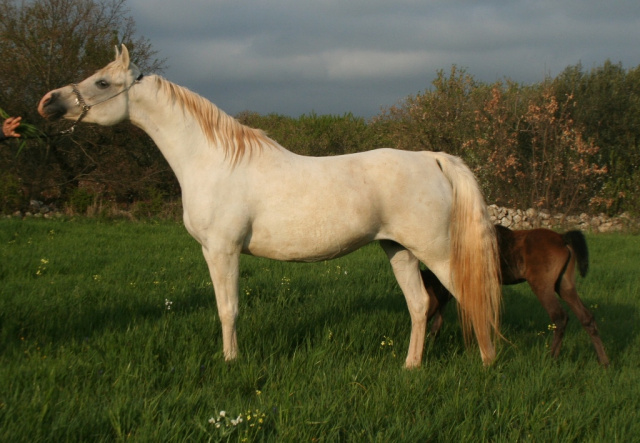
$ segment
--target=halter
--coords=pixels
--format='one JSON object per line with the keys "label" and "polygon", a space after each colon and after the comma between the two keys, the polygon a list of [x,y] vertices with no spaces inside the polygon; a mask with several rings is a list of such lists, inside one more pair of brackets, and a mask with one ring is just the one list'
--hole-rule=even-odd
{"label": "halter", "polygon": [[143,74],[141,72],[138,77],[128,86],[119,92],[110,97],[95,103],[88,105],[85,101],[82,95],[78,89],[78,85],[74,83],[70,86],[72,86],[72,91],[76,97],[76,103],[81,109],[81,114],[69,129],[61,131],[60,134],[71,134],[74,132],[75,128],[84,118],[92,107],[93,107],[111,100],[116,97],[126,92],[134,85],[139,82],[143,78]]}

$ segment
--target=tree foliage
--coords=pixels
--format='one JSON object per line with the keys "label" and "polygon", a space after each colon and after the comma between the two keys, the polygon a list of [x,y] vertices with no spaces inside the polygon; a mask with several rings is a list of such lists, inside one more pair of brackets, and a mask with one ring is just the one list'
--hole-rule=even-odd
{"label": "tree foliage", "polygon": [[[155,52],[147,40],[136,36],[134,20],[130,17],[124,0],[34,0],[30,1],[0,0],[0,54],[0,106],[11,115],[21,115],[23,120],[39,127],[43,134],[55,134],[70,123],[47,123],[37,113],[37,103],[45,92],[84,78],[113,59],[114,44],[126,43],[134,59],[144,72],[162,71],[164,61],[155,58]],[[110,129],[84,125],[76,130],[72,137],[54,137],[29,140],[24,150],[17,155],[17,143],[13,143],[13,149],[2,149],[0,156],[0,168],[5,176],[10,176],[21,185],[23,199],[64,200],[81,185],[102,193],[104,198],[122,199],[143,197],[146,188],[172,182],[173,178],[165,162],[146,135],[129,125],[124,124]]]}
{"label": "tree foliage", "polygon": [[609,173],[605,176],[602,191],[595,201],[612,213],[624,211],[640,212],[640,101],[640,66],[626,71],[621,65],[606,61],[603,66],[585,72],[580,64],[567,68],[552,82],[558,95],[573,95],[576,105],[571,111],[571,118],[581,124],[585,138],[595,140],[600,149],[598,156],[599,162],[607,166]]}
{"label": "tree foliage", "polygon": [[640,132],[640,76],[637,69],[626,72],[620,65],[607,64],[586,74],[580,65],[568,68],[555,79],[547,79],[541,84],[526,86],[508,81],[485,85],[454,66],[448,77],[441,71],[429,91],[405,99],[397,105],[384,110],[373,122],[381,132],[399,148],[441,150],[463,157],[479,178],[488,201],[520,208],[532,207],[552,211],[606,211],[614,214],[623,211],[636,212],[640,211],[637,185]]}
{"label": "tree foliage", "polygon": [[374,121],[379,133],[384,134],[396,148],[408,150],[419,150],[442,151],[456,155],[460,154],[463,144],[473,130],[473,122],[475,109],[482,100],[478,95],[482,93],[473,77],[463,70],[453,65],[448,76],[441,69],[432,84],[433,89],[407,97],[398,104],[385,109]]}
{"label": "tree foliage", "polygon": [[240,122],[249,126],[261,128],[272,138],[288,149],[302,155],[318,156],[335,155],[359,152],[382,146],[371,126],[362,118],[356,117],[349,113],[340,116],[328,115],[306,114],[296,118],[273,114],[265,116],[250,112],[243,112],[236,117]]}

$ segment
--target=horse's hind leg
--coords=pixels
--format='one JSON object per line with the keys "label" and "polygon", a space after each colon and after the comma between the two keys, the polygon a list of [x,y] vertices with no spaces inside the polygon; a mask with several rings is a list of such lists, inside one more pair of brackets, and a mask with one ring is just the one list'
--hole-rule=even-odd
{"label": "horse's hind leg", "polygon": [[552,286],[544,284],[538,284],[530,282],[531,288],[537,297],[543,307],[547,312],[554,327],[554,334],[551,349],[551,355],[555,358],[559,356],[563,338],[568,320],[568,316],[566,312],[562,307],[558,299]]}
{"label": "horse's hind leg", "polygon": [[407,368],[419,367],[421,364],[424,345],[429,301],[427,292],[422,282],[419,266],[419,261],[413,253],[397,243],[388,241],[379,242],[389,258],[393,271],[398,283],[405,297],[411,318],[412,327],[409,348],[405,364]]}
{"label": "horse's hind leg", "polygon": [[562,298],[570,307],[590,337],[594,346],[600,364],[605,367],[609,366],[609,360],[606,354],[602,341],[600,337],[595,319],[591,311],[587,309],[579,297],[574,284],[566,279],[566,276],[562,281],[559,293]]}

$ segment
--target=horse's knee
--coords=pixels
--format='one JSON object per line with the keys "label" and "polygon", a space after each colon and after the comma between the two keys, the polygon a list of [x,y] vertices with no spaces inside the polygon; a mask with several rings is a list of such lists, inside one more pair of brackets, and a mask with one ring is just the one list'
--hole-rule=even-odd
{"label": "horse's knee", "polygon": [[561,346],[563,338],[567,323],[569,318],[566,312],[560,307],[559,308],[549,312],[549,314],[553,327],[553,339],[551,347],[551,355],[556,359],[559,355]]}
{"label": "horse's knee", "polygon": [[563,315],[557,320],[553,323],[556,325],[556,330],[560,330],[564,333],[565,330],[569,320],[569,317],[567,313],[563,311]]}
{"label": "horse's knee", "polygon": [[583,328],[588,332],[590,336],[599,335],[599,334],[595,318],[590,312],[589,315],[584,317],[581,321]]}
{"label": "horse's knee", "polygon": [[563,334],[568,322],[569,317],[566,311],[559,306],[557,308],[548,312],[551,321],[554,326],[554,330],[558,333]]}
{"label": "horse's knee", "polygon": [[218,308],[218,315],[223,325],[235,324],[236,319],[238,315],[238,311],[237,308],[225,306]]}

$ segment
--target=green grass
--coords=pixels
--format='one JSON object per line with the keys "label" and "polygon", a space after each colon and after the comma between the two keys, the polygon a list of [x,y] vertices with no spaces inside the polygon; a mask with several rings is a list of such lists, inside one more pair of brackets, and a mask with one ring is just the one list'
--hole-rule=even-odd
{"label": "green grass", "polygon": [[[439,340],[427,344],[423,368],[409,371],[402,368],[410,334],[409,316],[383,252],[375,244],[339,260],[306,265],[243,257],[240,282],[241,302],[238,335],[241,357],[231,365],[223,362],[220,326],[207,269],[197,243],[176,223],[103,222],[92,220],[6,220],[0,220],[0,441],[383,441],[633,441],[640,435],[640,340],[637,327],[640,314],[640,237],[625,235],[588,236],[592,266],[588,278],[579,280],[579,293],[596,316],[612,365],[607,371],[598,366],[591,342],[572,314],[559,361],[547,356],[551,337],[548,317],[526,285],[505,288],[503,332],[510,343],[501,343],[496,364],[484,370],[476,347],[466,352],[454,308],[449,308]],[[241,413],[243,422],[230,424]]]}

